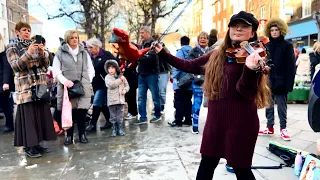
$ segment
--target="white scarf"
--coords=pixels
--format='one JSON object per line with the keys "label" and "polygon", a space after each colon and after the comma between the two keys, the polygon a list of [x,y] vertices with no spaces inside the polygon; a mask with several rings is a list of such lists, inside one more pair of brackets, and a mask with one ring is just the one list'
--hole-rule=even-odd
{"label": "white scarf", "polygon": [[5,52],[5,47],[4,40],[2,39],[0,39],[0,52],[1,54],[4,50]]}

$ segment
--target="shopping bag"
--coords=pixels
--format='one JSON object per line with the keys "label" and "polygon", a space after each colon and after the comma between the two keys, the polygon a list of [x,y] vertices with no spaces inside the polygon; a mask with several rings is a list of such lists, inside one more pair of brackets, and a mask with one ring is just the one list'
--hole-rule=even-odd
{"label": "shopping bag", "polygon": [[72,106],[70,101],[69,100],[68,91],[66,86],[64,86],[64,93],[63,98],[62,111],[61,115],[62,127],[65,131],[66,130],[72,127],[73,122],[72,121]]}

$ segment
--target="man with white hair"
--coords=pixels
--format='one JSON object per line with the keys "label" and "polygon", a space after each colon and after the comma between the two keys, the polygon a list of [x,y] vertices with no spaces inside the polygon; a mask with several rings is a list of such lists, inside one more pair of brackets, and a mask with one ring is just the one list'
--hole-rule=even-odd
{"label": "man with white hair", "polygon": [[[138,60],[138,71],[139,75],[138,80],[138,110],[140,115],[140,119],[136,120],[135,125],[138,125],[147,123],[147,117],[146,106],[147,94],[148,88],[151,92],[154,105],[154,111],[155,109],[154,117],[149,122],[156,122],[161,120],[161,108],[159,88],[158,84],[159,82],[159,75],[160,71],[159,64],[159,58],[157,54],[153,51],[149,51],[148,53]],[[151,46],[154,41],[151,36],[151,32],[150,27],[144,26],[140,30],[140,36],[142,40],[142,44],[141,49],[146,48]]]}
{"label": "man with white hair", "polygon": [[93,78],[92,85],[94,93],[93,107],[92,118],[90,125],[86,128],[86,131],[91,132],[95,132],[96,130],[96,125],[101,112],[102,111],[105,117],[106,121],[106,122],[105,126],[101,127],[100,128],[100,129],[104,129],[111,128],[111,124],[109,121],[110,116],[109,111],[107,104],[107,88],[104,81],[104,77],[108,74],[107,73],[104,69],[104,65],[106,61],[112,59],[116,60],[116,59],[110,52],[103,50],[101,41],[95,38],[90,38],[86,43],[88,50],[92,60],[95,71],[95,77]]}

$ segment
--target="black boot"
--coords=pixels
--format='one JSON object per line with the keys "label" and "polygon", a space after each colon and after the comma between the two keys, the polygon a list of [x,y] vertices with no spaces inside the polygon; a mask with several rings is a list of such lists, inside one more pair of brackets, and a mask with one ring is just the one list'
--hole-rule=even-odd
{"label": "black boot", "polygon": [[41,157],[41,155],[39,151],[33,146],[34,147],[28,147],[24,148],[25,152],[28,156],[32,158],[36,158]]}
{"label": "black boot", "polygon": [[90,124],[86,127],[86,131],[89,132],[96,132],[96,125],[101,112],[102,108],[97,106],[93,106],[92,118]]}
{"label": "black boot", "polygon": [[73,144],[73,136],[67,136],[65,140],[64,145],[69,146],[67,145]]}
{"label": "black boot", "polygon": [[105,117],[106,123],[104,126],[100,127],[100,130],[109,129],[112,127],[112,124],[109,122],[110,116],[109,108],[107,106],[103,106],[102,109],[102,113],[103,113]]}
{"label": "black boot", "polygon": [[85,133],[79,133],[79,142],[82,143],[88,143],[88,140]]}
{"label": "black boot", "polygon": [[45,148],[39,145],[34,147],[41,153],[49,153],[50,151],[50,149],[49,148]]}

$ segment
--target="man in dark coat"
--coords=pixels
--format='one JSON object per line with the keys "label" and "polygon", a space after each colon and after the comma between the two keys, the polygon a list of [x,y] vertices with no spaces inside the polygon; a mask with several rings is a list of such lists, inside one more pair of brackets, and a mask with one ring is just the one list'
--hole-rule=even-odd
{"label": "man in dark coat", "polygon": [[[139,119],[133,124],[138,125],[147,123],[147,115],[146,108],[147,94],[148,88],[151,92],[155,110],[154,117],[149,122],[156,122],[161,120],[161,107],[160,98],[159,85],[158,87],[160,69],[159,64],[159,58],[157,54],[153,51],[149,51],[148,53],[138,60],[138,71],[139,75],[138,80],[138,110],[140,115],[140,119]],[[140,35],[142,40],[142,44],[141,49],[146,48],[151,46],[154,41],[151,36],[151,28],[145,26],[140,29]]]}
{"label": "man in dark coat", "polygon": [[[280,136],[285,140],[291,140],[286,128],[287,122],[287,96],[293,89],[295,74],[295,58],[293,46],[287,41],[283,39],[288,31],[288,26],[282,19],[274,18],[269,20],[265,27],[265,35],[269,37],[270,42],[266,45],[270,52],[271,58],[274,65],[271,69],[270,76],[271,87],[272,93],[272,97],[277,103],[278,114],[280,121]],[[267,128],[265,130],[259,131],[259,135],[269,135],[274,134],[274,106],[272,105],[271,107],[266,109],[267,124]]]}
{"label": "man in dark coat", "polygon": [[6,118],[6,123],[3,132],[10,132],[14,130],[13,119],[13,106],[9,105],[11,104],[11,92],[15,91],[14,90],[14,87],[13,72],[7,59],[6,53],[4,45],[1,41],[3,42],[4,41],[0,33],[0,84],[0,106]]}

